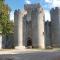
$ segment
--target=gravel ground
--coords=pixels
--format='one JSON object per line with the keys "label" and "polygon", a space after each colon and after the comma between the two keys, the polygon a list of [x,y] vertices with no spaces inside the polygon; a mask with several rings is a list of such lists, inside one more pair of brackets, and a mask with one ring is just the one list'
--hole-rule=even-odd
{"label": "gravel ground", "polygon": [[10,49],[12,50],[0,50],[0,60],[60,60],[60,51],[52,50],[37,50],[35,49],[31,50],[33,49],[21,50],[14,50]]}

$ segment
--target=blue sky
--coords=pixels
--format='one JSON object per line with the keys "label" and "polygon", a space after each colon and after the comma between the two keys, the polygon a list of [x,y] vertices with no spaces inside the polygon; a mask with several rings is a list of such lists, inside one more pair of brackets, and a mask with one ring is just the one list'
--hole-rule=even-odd
{"label": "blue sky", "polygon": [[[21,9],[23,9],[24,5],[25,4],[27,0],[5,0],[5,3],[9,5],[12,10]],[[49,9],[48,5],[50,5],[44,1],[46,0],[28,0],[32,3],[40,3],[43,8],[45,9]]]}
{"label": "blue sky", "polygon": [[[12,20],[14,20],[14,10],[18,9],[22,9],[20,10],[24,9],[24,4],[28,3],[29,4],[36,3],[40,3],[40,5],[44,8],[45,16],[45,20],[50,20],[50,12],[49,12],[52,7],[54,8],[55,7],[60,7],[60,0],[5,0],[5,3],[8,4],[11,9],[10,18]],[[47,17],[48,17],[48,18],[47,19]]]}

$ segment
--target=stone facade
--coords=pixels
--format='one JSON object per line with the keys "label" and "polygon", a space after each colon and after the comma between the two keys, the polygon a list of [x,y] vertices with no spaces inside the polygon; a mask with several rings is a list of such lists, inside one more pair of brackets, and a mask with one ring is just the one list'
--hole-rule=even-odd
{"label": "stone facade", "polygon": [[[17,41],[19,45],[19,46],[23,46],[28,47],[26,46],[31,46],[35,48],[45,48],[45,40],[44,27],[44,17],[45,17],[43,9],[40,5],[41,4],[25,4],[24,7],[25,11],[20,12],[22,11],[15,11],[15,15],[14,13],[15,19],[15,30],[14,28],[15,32],[14,30],[15,35],[14,33],[15,37],[15,41]],[[26,12],[28,13],[25,13]],[[18,15],[18,16],[17,17],[17,15]]]}
{"label": "stone facade", "polygon": [[15,39],[17,46],[20,45],[18,46],[23,46],[27,47],[30,46],[34,48],[43,48],[47,47],[45,48],[56,47],[60,47],[60,8],[56,7],[54,10],[53,7],[50,11],[51,15],[51,22],[47,21],[47,22],[44,21],[45,17],[43,9],[40,5],[41,4],[25,4],[24,7],[24,11],[18,11],[20,10],[15,11],[15,15],[14,13],[15,19],[15,29],[13,30],[15,30],[14,34],[15,32],[14,36],[15,34]]}
{"label": "stone facade", "polygon": [[14,33],[9,35],[10,36],[5,37],[7,36],[2,36],[2,33],[1,36],[0,45],[0,49],[3,48],[15,48],[19,49],[32,48],[41,48],[42,49],[47,48],[51,48],[51,47],[55,48],[58,47],[56,48],[60,47],[60,8],[56,7],[57,8],[52,8],[50,11],[51,17],[51,21],[46,21],[45,23],[45,17],[43,8],[39,5],[41,4],[25,4],[24,6],[24,10],[22,11],[18,10],[20,9],[16,10],[15,9],[14,16]]}
{"label": "stone facade", "polygon": [[52,47],[52,43],[51,36],[52,38],[51,33],[51,21],[46,21],[45,24],[45,40],[46,48],[51,48]]}
{"label": "stone facade", "polygon": [[[27,5],[27,4],[24,7],[27,12],[27,21],[30,25],[29,27],[31,31],[27,31],[30,32],[30,34],[28,34],[27,38],[30,37],[32,39],[32,45],[33,47],[45,48],[45,45],[44,45],[44,35],[43,32],[44,32],[44,12],[41,6],[39,4],[31,4],[31,5]],[[30,36],[29,36],[30,35]]]}

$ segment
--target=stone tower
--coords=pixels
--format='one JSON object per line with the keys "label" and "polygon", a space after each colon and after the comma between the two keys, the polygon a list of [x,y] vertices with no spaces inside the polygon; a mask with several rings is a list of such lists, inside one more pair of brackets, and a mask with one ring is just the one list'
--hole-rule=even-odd
{"label": "stone tower", "polygon": [[[28,23],[32,24],[29,27],[30,29],[29,32],[32,32],[30,33],[30,36],[29,35],[27,36],[27,39],[28,37],[31,37],[32,40],[32,46],[36,48],[38,47],[38,48],[45,48],[45,35],[44,35],[44,17],[45,17],[44,12],[41,6],[40,6],[40,4],[26,4],[24,5],[24,8],[27,11],[27,19],[26,19]],[[29,33],[28,34],[29,34]]]}
{"label": "stone tower", "polygon": [[52,34],[52,46],[55,47],[60,47],[60,8],[58,7],[54,8],[56,9],[52,8],[50,12],[51,14],[51,22]]}
{"label": "stone tower", "polygon": [[16,47],[14,48],[24,48],[23,43],[23,21],[24,11],[21,12],[20,10],[16,10],[14,13],[14,35],[15,45]]}

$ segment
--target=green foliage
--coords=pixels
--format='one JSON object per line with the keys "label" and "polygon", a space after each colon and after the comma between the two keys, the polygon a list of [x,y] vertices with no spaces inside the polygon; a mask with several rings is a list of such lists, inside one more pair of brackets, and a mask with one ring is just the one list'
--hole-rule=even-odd
{"label": "green foliage", "polygon": [[2,27],[1,30],[2,30],[2,34],[6,35],[11,32],[13,32],[13,23],[9,20],[9,16],[8,12],[10,12],[10,7],[9,9],[8,5],[4,4],[4,0],[0,0],[0,27]]}

